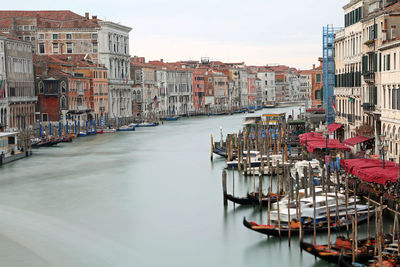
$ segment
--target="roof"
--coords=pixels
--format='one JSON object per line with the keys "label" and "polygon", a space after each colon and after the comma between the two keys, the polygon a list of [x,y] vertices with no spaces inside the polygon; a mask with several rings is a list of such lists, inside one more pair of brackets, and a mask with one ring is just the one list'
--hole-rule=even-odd
{"label": "roof", "polygon": [[99,28],[98,19],[89,19],[85,17],[68,10],[31,11],[2,10],[0,13],[0,28],[10,28],[15,18],[22,17],[32,17],[36,18],[38,22],[36,26],[38,28]]}
{"label": "roof", "polygon": [[10,39],[23,42],[31,44],[28,42],[26,42],[20,39],[15,36],[1,32],[0,31],[0,36]]}
{"label": "roof", "polygon": [[88,59],[85,59],[86,55],[84,54],[70,54],[66,55],[64,54],[62,55],[34,55],[34,62],[37,63],[51,63],[56,64],[67,65],[77,67],[98,68],[103,68],[92,62]]}
{"label": "roof", "polygon": [[19,134],[19,132],[0,132],[0,138],[3,137],[14,136]]}

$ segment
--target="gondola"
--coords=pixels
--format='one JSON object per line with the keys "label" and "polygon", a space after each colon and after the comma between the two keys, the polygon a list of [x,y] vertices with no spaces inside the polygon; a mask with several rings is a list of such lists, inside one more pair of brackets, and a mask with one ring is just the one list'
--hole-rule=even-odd
{"label": "gondola", "polygon": [[[227,158],[228,156],[226,152],[226,149],[222,147],[218,146],[220,145],[216,143],[214,143],[213,152],[214,153],[222,157]],[[237,150],[233,150],[233,156],[234,158],[237,157]]]}
{"label": "gondola", "polygon": [[[288,225],[281,225],[280,229],[275,225],[261,225],[254,222],[250,222],[246,220],[246,216],[243,219],[243,225],[247,228],[256,232],[270,236],[277,236],[275,237],[284,236],[288,236],[289,230]],[[302,230],[303,234],[309,234],[313,233],[313,223],[302,224]],[[299,224],[292,219],[291,226],[291,235],[299,235]],[[335,225],[333,222],[331,226],[331,231],[342,231],[346,229],[346,224],[344,223],[340,225]],[[316,232],[324,232],[328,231],[328,227],[325,223],[322,226],[318,225],[316,227]],[[365,216],[358,219],[358,223],[359,225],[366,222],[368,216]]]}
{"label": "gondola", "polygon": [[[339,237],[334,245],[329,249],[327,245],[314,245],[306,242],[300,241],[300,245],[303,250],[319,258],[332,263],[339,263],[339,259],[341,256],[343,261],[350,262],[352,261],[351,241]],[[357,254],[357,262],[362,263],[367,262],[374,257],[374,252],[372,243],[375,240],[371,240],[369,244],[367,239],[358,241],[359,247],[367,248],[365,252],[361,252]]]}
{"label": "gondola", "polygon": [[[227,194],[226,196],[229,201],[230,199],[230,201],[240,205],[259,205],[259,202],[258,193],[248,193],[246,197],[236,197],[230,194]],[[268,196],[263,195],[263,198],[261,202],[262,206],[268,206]],[[277,200],[277,195],[275,194],[273,194],[271,198],[270,203],[275,203]],[[282,197],[281,195],[280,198]]]}

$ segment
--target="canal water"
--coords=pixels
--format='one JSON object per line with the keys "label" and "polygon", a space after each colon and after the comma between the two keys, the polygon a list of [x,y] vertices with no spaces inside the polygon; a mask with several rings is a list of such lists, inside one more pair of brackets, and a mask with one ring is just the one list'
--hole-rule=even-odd
{"label": "canal water", "polygon": [[[0,258],[1,266],[15,267],[20,266],[58,266],[62,267],[81,266],[200,266],[328,266],[305,253],[300,253],[297,237],[292,239],[292,246],[288,247],[287,239],[270,238],[246,229],[242,224],[243,216],[258,222],[266,223],[266,211],[260,213],[258,208],[229,205],[226,210],[223,206],[221,175],[225,162],[217,156],[210,163],[210,134],[214,135],[215,140],[219,140],[220,125],[224,134],[239,130],[245,114],[231,116],[187,118],[174,122],[167,122],[155,128],[137,128],[136,132],[101,135],[76,139],[72,144],[61,144],[57,147],[34,150],[34,156],[0,167]],[[240,177],[235,173],[235,195],[243,195],[252,189],[252,179]],[[262,110],[256,114],[286,112],[291,115],[292,108]],[[228,190],[232,192],[232,173],[228,172]],[[320,235],[317,241],[326,243],[326,235]]]}

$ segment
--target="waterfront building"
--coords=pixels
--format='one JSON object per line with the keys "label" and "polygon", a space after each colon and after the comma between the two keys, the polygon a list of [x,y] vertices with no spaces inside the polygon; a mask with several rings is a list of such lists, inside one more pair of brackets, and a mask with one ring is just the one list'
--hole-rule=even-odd
{"label": "waterfront building", "polygon": [[257,90],[256,83],[257,73],[249,70],[248,73],[248,83],[247,81],[248,89],[247,93],[248,97],[248,105],[250,106],[254,106],[256,105],[257,95]]}
{"label": "waterfront building", "polygon": [[[76,120],[82,126],[86,124],[86,121],[92,121],[95,117],[93,111],[95,107],[93,84],[99,85],[105,83],[102,77],[93,81],[94,72],[101,72],[103,76],[106,71],[104,67],[99,67],[86,59],[82,56],[59,56],[35,56],[35,63],[36,82],[38,90],[38,97],[39,99],[37,109],[39,114],[37,118],[44,122],[61,120],[65,124],[67,120]],[[101,96],[97,96],[100,100]]]}
{"label": "waterfront building", "polygon": [[275,72],[269,69],[264,67],[260,67],[257,72],[257,78],[260,79],[260,84],[263,95],[263,103],[270,102],[275,102],[276,93],[275,90]]}
{"label": "waterfront building", "polygon": [[310,96],[310,97],[312,104],[312,108],[319,108],[323,107],[323,102],[322,104],[323,96],[323,59],[319,58],[319,65],[317,68],[314,63],[312,70],[311,69],[312,81],[312,86],[311,84],[312,90]]}
{"label": "waterfront building", "polygon": [[212,72],[213,75],[208,77],[212,77],[212,81],[214,85],[215,102],[214,104],[216,108],[220,110],[224,110],[228,109],[228,76],[227,76],[221,72],[217,71],[212,71],[213,73]]}
{"label": "waterfront building", "polygon": [[262,108],[263,104],[263,92],[261,84],[261,79],[257,78],[256,79],[256,106],[260,107],[261,106]]}
{"label": "waterfront building", "polygon": [[145,58],[139,58],[135,57],[131,59],[130,63],[131,67],[131,76],[133,79],[133,83],[135,91],[140,90],[141,102],[141,112],[144,117],[154,116],[155,114],[159,114],[159,90],[156,86],[156,67],[148,63],[145,63]]}
{"label": "waterfront building", "polygon": [[239,87],[240,95],[239,93],[240,103],[241,107],[247,107],[249,106],[248,89],[248,73],[246,69],[244,68],[243,68],[239,70],[239,77],[238,75],[239,83]]}
{"label": "waterfront building", "polygon": [[165,67],[161,67],[161,68],[156,66],[155,72],[156,78],[156,87],[158,91],[158,105],[159,115],[163,117],[167,116],[169,115],[168,110],[168,98],[167,75],[167,71]]}
{"label": "waterfront building", "polygon": [[34,124],[35,105],[38,99],[35,94],[34,81],[32,46],[31,42],[22,41],[12,35],[0,33],[0,130],[20,130]]}
{"label": "waterfront building", "polygon": [[312,74],[310,70],[300,70],[298,73],[300,84],[300,97],[303,101],[304,99],[306,103],[305,103],[307,107],[311,107],[312,87]]}
{"label": "waterfront building", "polygon": [[133,83],[130,77],[130,65],[129,42],[129,34],[132,28],[109,21],[99,21],[100,29],[98,34],[99,42],[99,63],[105,65],[108,71],[109,93],[109,118],[129,118],[133,116],[132,107],[135,103],[132,99],[133,95]]}
{"label": "waterfront building", "polygon": [[201,110],[205,108],[205,78],[206,68],[196,68],[194,69],[193,70],[193,100],[194,108],[197,110]]}
{"label": "waterfront building", "polygon": [[356,136],[357,128],[362,125],[361,118],[361,66],[362,54],[363,28],[361,20],[367,13],[367,7],[364,1],[351,1],[343,7],[345,16],[345,28],[337,32],[334,40],[335,52],[335,88],[334,93],[336,104],[336,122],[343,124],[345,132],[345,139]]}

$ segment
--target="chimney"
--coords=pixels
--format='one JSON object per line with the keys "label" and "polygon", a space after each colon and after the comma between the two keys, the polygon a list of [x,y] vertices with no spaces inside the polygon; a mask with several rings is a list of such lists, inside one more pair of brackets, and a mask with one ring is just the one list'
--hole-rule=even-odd
{"label": "chimney", "polygon": [[315,69],[315,64],[313,64],[313,69]]}
{"label": "chimney", "polygon": [[97,20],[97,16],[92,16],[92,20]]}
{"label": "chimney", "polygon": [[36,24],[38,25],[40,21],[40,18],[39,14],[36,14]]}
{"label": "chimney", "polygon": [[159,61],[163,63],[164,62],[163,59],[159,59],[161,60]]}
{"label": "chimney", "polygon": [[85,12],[85,18],[88,19],[89,19],[89,12]]}

